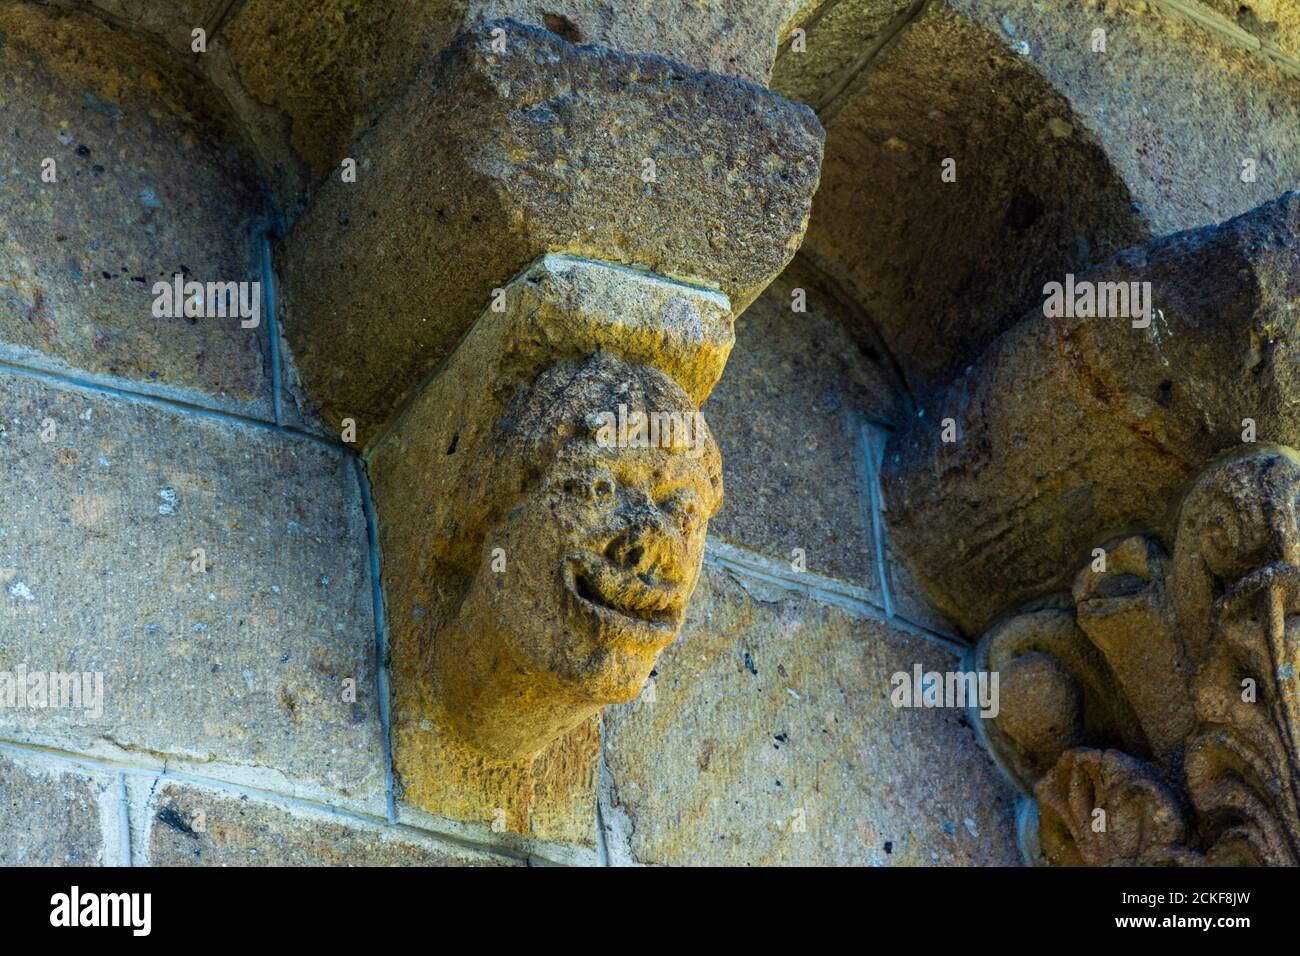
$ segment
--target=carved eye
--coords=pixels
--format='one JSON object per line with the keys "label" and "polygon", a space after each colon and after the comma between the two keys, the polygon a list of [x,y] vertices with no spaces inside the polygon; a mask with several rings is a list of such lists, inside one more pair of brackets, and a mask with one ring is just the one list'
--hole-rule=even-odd
{"label": "carved eye", "polygon": [[563,485],[563,490],[566,495],[586,501],[606,501],[613,497],[615,490],[615,484],[611,475],[603,473],[587,474],[566,479]]}

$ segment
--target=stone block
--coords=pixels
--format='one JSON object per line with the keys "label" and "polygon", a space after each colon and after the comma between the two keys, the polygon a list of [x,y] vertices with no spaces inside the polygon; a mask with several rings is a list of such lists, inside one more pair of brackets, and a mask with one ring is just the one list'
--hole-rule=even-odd
{"label": "stone block", "polygon": [[[172,282],[176,273],[202,283],[260,282],[261,234],[267,223],[257,169],[218,98],[177,61],[145,40],[113,30],[91,17],[20,3],[0,8],[0,65],[9,89],[0,104],[0,126],[8,143],[0,169],[0,361],[67,372],[261,419],[271,419],[267,322],[246,330],[238,317],[155,317],[155,282]],[[51,168],[56,181],[41,178]]]}
{"label": "stone block", "polygon": [[[838,302],[795,262],[737,321],[737,344],[725,373],[704,408],[723,455],[725,504],[709,527],[713,535],[788,563],[795,547],[805,550],[806,569],[867,588],[879,603],[879,581],[864,484],[857,465],[855,423],[865,417],[887,422],[899,417],[902,398],[883,356],[865,354],[847,334]],[[805,292],[807,312],[797,313],[791,309],[795,289]]]}
{"label": "stone block", "polygon": [[[1237,0],[1201,0],[1201,3],[1243,33],[1242,41],[1245,46],[1278,51],[1292,61],[1300,61],[1300,9],[1287,0],[1251,0],[1247,4]],[[1194,7],[1194,0],[1180,0],[1177,6]]]}
{"label": "stone block", "polygon": [[[1070,102],[1076,127],[1099,145],[1129,190],[1152,234],[1158,236],[1218,222],[1246,212],[1300,184],[1300,75],[1282,70],[1265,52],[1245,46],[1204,20],[1189,19],[1178,10],[1209,10],[1215,1],[1173,0],[1126,4],[1071,0],[1049,6],[1026,0],[991,5],[977,0],[947,0],[949,5],[1022,54],[1027,63]],[[1269,32],[1268,21],[1282,34],[1282,19],[1264,10],[1268,3],[1233,3],[1233,13],[1261,32]],[[1094,30],[1105,30],[1106,52],[1093,51]],[[1243,159],[1255,160],[1251,179],[1243,179]],[[1293,7],[1285,21],[1292,26],[1298,18]]]}
{"label": "stone block", "polygon": [[88,773],[46,758],[8,753],[0,755],[0,866],[85,866],[116,865],[120,862],[109,849],[109,842],[116,846],[119,822],[115,779],[112,775]]}
{"label": "stone block", "polygon": [[914,0],[841,0],[819,3],[814,13],[801,24],[805,33],[802,50],[797,50],[788,42],[774,65],[770,81],[771,88],[790,99],[818,108],[832,99],[842,84],[851,79],[864,62],[868,62],[909,20],[918,4]]}
{"label": "stone block", "polygon": [[751,593],[727,572],[705,568],[681,639],[661,656],[656,680],[638,702],[605,711],[605,755],[611,783],[601,803],[613,859],[676,865],[1015,865],[1018,861],[1011,810],[1012,792],[976,741],[964,710],[896,709],[890,703],[891,675],[901,671],[958,669],[952,653],[874,620],[859,619],[805,597]]}
{"label": "stone block", "polygon": [[[859,310],[848,318],[851,329],[876,334],[909,394],[918,398],[950,381],[1031,303],[1052,273],[1083,267],[1151,234],[1108,154],[1084,130],[1069,101],[1004,37],[948,3],[912,4],[889,40],[820,95],[819,117],[827,128],[826,153],[812,220],[801,254],[834,280]],[[832,12],[809,35],[814,50],[821,48],[818,30],[835,28]],[[896,5],[879,1],[867,7],[893,14]],[[944,180],[947,159],[955,180]]]}
{"label": "stone block", "polygon": [[[71,750],[207,766],[204,773],[373,808],[383,806],[382,742],[375,691],[375,637],[366,532],[353,461],[334,448],[266,428],[134,402],[8,374],[0,378],[0,478],[8,507],[0,518],[0,659],[34,673],[102,674],[102,713],[89,706],[0,711],[3,736]],[[355,702],[346,700],[344,680],[355,680]]]}
{"label": "stone block", "polygon": [[150,800],[148,819],[147,865],[155,866],[265,866],[288,867],[317,866],[448,867],[520,865],[520,861],[430,837],[408,828],[389,827],[342,814],[289,805],[192,784],[162,780]]}
{"label": "stone block", "polygon": [[[917,398],[952,381],[1034,302],[1045,281],[1098,264],[1129,244],[1236,216],[1300,184],[1300,77],[1281,69],[1270,55],[1171,11],[1201,5],[1183,2],[1120,4],[1073,0],[1050,4],[1019,0],[996,4],[967,0],[906,4],[890,0],[848,0],[808,23],[808,54],[783,51],[774,73],[774,89],[815,105],[828,133],[822,180],[803,254],[836,279],[862,308],[852,323],[877,330]],[[1284,32],[1284,18],[1260,12],[1258,30]],[[1105,51],[1092,49],[1096,30],[1104,31]],[[1240,4],[1241,17],[1252,22],[1253,10]],[[941,178],[950,159],[954,182]]]}
{"label": "stone block", "polygon": [[251,106],[263,105],[289,122],[291,148],[310,169],[310,180],[319,181],[338,169],[357,133],[367,128],[407,88],[423,66],[458,35],[478,22],[506,17],[547,30],[573,43],[597,44],[627,53],[653,53],[693,67],[766,85],[779,39],[809,0],[735,0],[700,5],[692,0],[662,0],[653,4],[592,4],[583,0],[438,0],[404,5],[355,0],[247,0],[233,10],[216,40],[235,82]]}
{"label": "stone block", "polygon": [[216,15],[225,0],[53,0],[53,5],[96,11],[111,23],[137,33],[151,34],[179,53],[191,53],[192,31],[200,27],[210,29],[216,20]]}

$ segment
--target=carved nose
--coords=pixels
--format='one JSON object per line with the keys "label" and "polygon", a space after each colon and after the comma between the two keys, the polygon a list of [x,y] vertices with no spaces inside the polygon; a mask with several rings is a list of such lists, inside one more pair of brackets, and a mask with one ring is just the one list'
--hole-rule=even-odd
{"label": "carved nose", "polygon": [[637,509],[625,528],[606,547],[605,556],[618,567],[631,571],[639,575],[654,574],[659,577],[672,576],[675,572],[676,564],[673,529],[664,517],[651,507]]}

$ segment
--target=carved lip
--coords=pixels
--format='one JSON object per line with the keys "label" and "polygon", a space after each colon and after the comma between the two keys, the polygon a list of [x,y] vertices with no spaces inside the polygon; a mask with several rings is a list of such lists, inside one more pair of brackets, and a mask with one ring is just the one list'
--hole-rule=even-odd
{"label": "carved lip", "polygon": [[681,585],[665,582],[648,583],[636,574],[620,570],[595,555],[570,555],[565,565],[565,586],[578,605],[615,633],[637,644],[656,646],[663,645],[672,640],[678,630],[686,602],[684,589]]}

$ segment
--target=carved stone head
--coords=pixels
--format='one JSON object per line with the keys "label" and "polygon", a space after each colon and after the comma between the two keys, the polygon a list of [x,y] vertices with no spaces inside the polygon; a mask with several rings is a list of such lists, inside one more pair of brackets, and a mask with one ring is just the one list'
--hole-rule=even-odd
{"label": "carved stone head", "polygon": [[406,785],[437,789],[439,779],[526,764],[611,704],[635,699],[661,651],[677,635],[701,565],[707,524],[722,500],[720,454],[698,411],[720,376],[734,341],[734,322],[726,295],[627,268],[552,254],[535,262],[502,289],[500,308],[488,306],[440,370],[366,454],[377,504],[393,676],[395,761]]}
{"label": "carved stone head", "polygon": [[[676,637],[700,570],[708,521],[721,503],[720,453],[692,402],[677,384],[658,370],[599,353],[584,361],[556,363],[510,401],[497,423],[493,447],[500,449],[477,492],[492,502],[475,575],[456,614],[432,637],[430,665],[453,725],[472,744],[500,757],[524,756],[587,719],[605,705],[632,700],[639,694],[660,651]],[[658,423],[656,429],[618,428],[627,421]]]}

